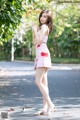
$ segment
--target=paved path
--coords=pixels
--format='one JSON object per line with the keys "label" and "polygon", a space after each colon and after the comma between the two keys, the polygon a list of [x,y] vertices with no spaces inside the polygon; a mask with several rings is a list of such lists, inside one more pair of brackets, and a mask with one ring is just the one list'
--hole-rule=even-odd
{"label": "paved path", "polygon": [[[0,62],[0,112],[2,115],[2,112],[7,112],[9,117],[8,119],[11,120],[53,120],[80,120],[80,64],[74,65],[76,64],[53,64],[52,70],[49,70],[48,74],[49,84],[50,95],[57,109],[57,111],[53,113],[52,112],[50,116],[34,116],[34,113],[39,109],[41,109],[42,105],[42,100],[41,95],[34,83],[34,75],[35,73],[33,67],[34,66],[33,62],[21,62],[18,61],[14,62]],[[22,108],[24,107],[27,106],[24,112]],[[1,119],[1,115],[0,117]]]}

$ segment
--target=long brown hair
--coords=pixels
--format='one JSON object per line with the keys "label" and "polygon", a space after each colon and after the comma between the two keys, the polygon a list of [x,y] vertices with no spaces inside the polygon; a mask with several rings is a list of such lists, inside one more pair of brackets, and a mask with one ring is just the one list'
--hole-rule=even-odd
{"label": "long brown hair", "polygon": [[47,14],[47,18],[46,25],[47,25],[49,29],[49,34],[52,30],[52,25],[53,27],[52,20],[52,16],[50,15],[50,11],[48,10],[42,10],[39,16],[39,27],[41,27],[42,23],[41,25],[40,18],[41,18],[43,13],[46,13]]}

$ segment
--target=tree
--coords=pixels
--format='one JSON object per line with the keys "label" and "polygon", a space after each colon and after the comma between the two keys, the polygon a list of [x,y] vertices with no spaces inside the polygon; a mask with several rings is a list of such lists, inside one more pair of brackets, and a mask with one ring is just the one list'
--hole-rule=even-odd
{"label": "tree", "polygon": [[22,5],[22,0],[1,0],[0,3],[0,44],[3,44],[3,41],[6,41],[11,39],[12,37],[12,33],[13,35],[15,28],[16,30],[17,25],[19,25],[21,17],[22,17],[23,8]]}
{"label": "tree", "polygon": [[[74,2],[69,3],[65,3],[65,0],[61,2],[54,0],[22,0],[1,0],[0,17],[1,20],[0,25],[0,32],[1,36],[0,39],[0,43],[4,43],[2,42],[5,41],[12,39],[15,28],[18,32],[19,34],[17,38],[17,42],[15,39],[16,45],[16,53],[14,54],[18,53],[17,50],[18,46],[20,48],[21,46],[18,45],[22,45],[22,48],[25,46],[27,47],[27,51],[30,51],[30,47],[32,39],[31,34],[31,23],[36,21],[36,24],[38,24],[38,20],[39,14],[42,9],[48,9],[52,11],[53,17],[53,30],[50,36],[49,37],[48,43],[52,56],[61,57],[79,57],[80,49],[79,45],[80,33],[80,19],[79,15],[80,13],[80,9],[78,3]],[[20,30],[24,31],[25,35],[23,35],[20,31]],[[21,43],[20,44],[19,39],[21,39]],[[17,26],[19,26],[18,29],[17,28]],[[24,28],[23,26],[25,26],[25,30]],[[75,1],[77,0],[72,0]],[[25,42],[25,45],[24,44]]]}
{"label": "tree", "polygon": [[[31,22],[33,22],[35,23],[36,20],[36,24],[37,24],[40,11],[43,9],[50,9],[52,11],[54,19],[53,22],[53,29],[52,33],[49,37],[49,39],[48,43],[52,56],[61,57],[78,57],[79,55],[79,24],[76,23],[79,21],[79,11],[80,11],[77,3],[73,3],[69,4],[64,2],[65,3],[56,2],[56,0],[55,1],[43,0],[45,1],[41,0],[37,0],[31,1],[31,0],[28,2],[24,2],[24,6],[25,10],[26,11],[24,15],[24,19],[26,20],[26,27],[27,31],[25,33],[27,46],[29,46],[31,43],[31,37],[30,37],[27,39],[28,34],[31,28]],[[30,47],[26,48],[29,49],[29,48]],[[23,40],[24,42],[24,37]],[[73,13],[72,11],[73,9]]]}
{"label": "tree", "polygon": [[[65,4],[67,5],[63,8],[65,9],[59,10],[61,11],[57,13],[57,17],[55,19],[55,23],[58,25],[55,25],[56,29],[56,34],[54,35],[54,39],[55,41],[55,36],[57,36],[56,38],[56,42],[58,49],[57,47],[58,51],[58,58],[59,56],[64,57],[77,57],[75,58],[79,57],[80,49],[79,50],[80,46],[79,42],[80,36],[80,31],[79,16],[80,11],[78,5],[79,4]],[[72,11],[73,9],[73,13]]]}

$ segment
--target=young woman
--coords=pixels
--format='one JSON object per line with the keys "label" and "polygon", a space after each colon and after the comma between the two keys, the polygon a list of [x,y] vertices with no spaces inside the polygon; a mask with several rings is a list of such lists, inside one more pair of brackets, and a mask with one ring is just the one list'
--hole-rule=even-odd
{"label": "young woman", "polygon": [[35,75],[35,82],[41,93],[43,97],[43,110],[38,113],[38,114],[42,115],[46,114],[47,115],[51,114],[49,113],[54,110],[54,105],[51,100],[49,94],[48,86],[47,75],[47,71],[50,67],[51,69],[51,60],[50,53],[48,49],[47,44],[48,37],[52,29],[52,17],[50,15],[50,11],[48,10],[42,10],[39,16],[39,27],[37,27],[34,25],[32,26],[33,34],[33,43],[35,47],[36,52],[35,65],[36,74]]}

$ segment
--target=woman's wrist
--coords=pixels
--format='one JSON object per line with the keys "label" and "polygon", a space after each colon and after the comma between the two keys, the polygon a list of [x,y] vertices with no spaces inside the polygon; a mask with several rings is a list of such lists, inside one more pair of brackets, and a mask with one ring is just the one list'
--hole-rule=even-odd
{"label": "woman's wrist", "polygon": [[44,41],[40,40],[36,43],[38,44],[42,44],[43,42]]}

